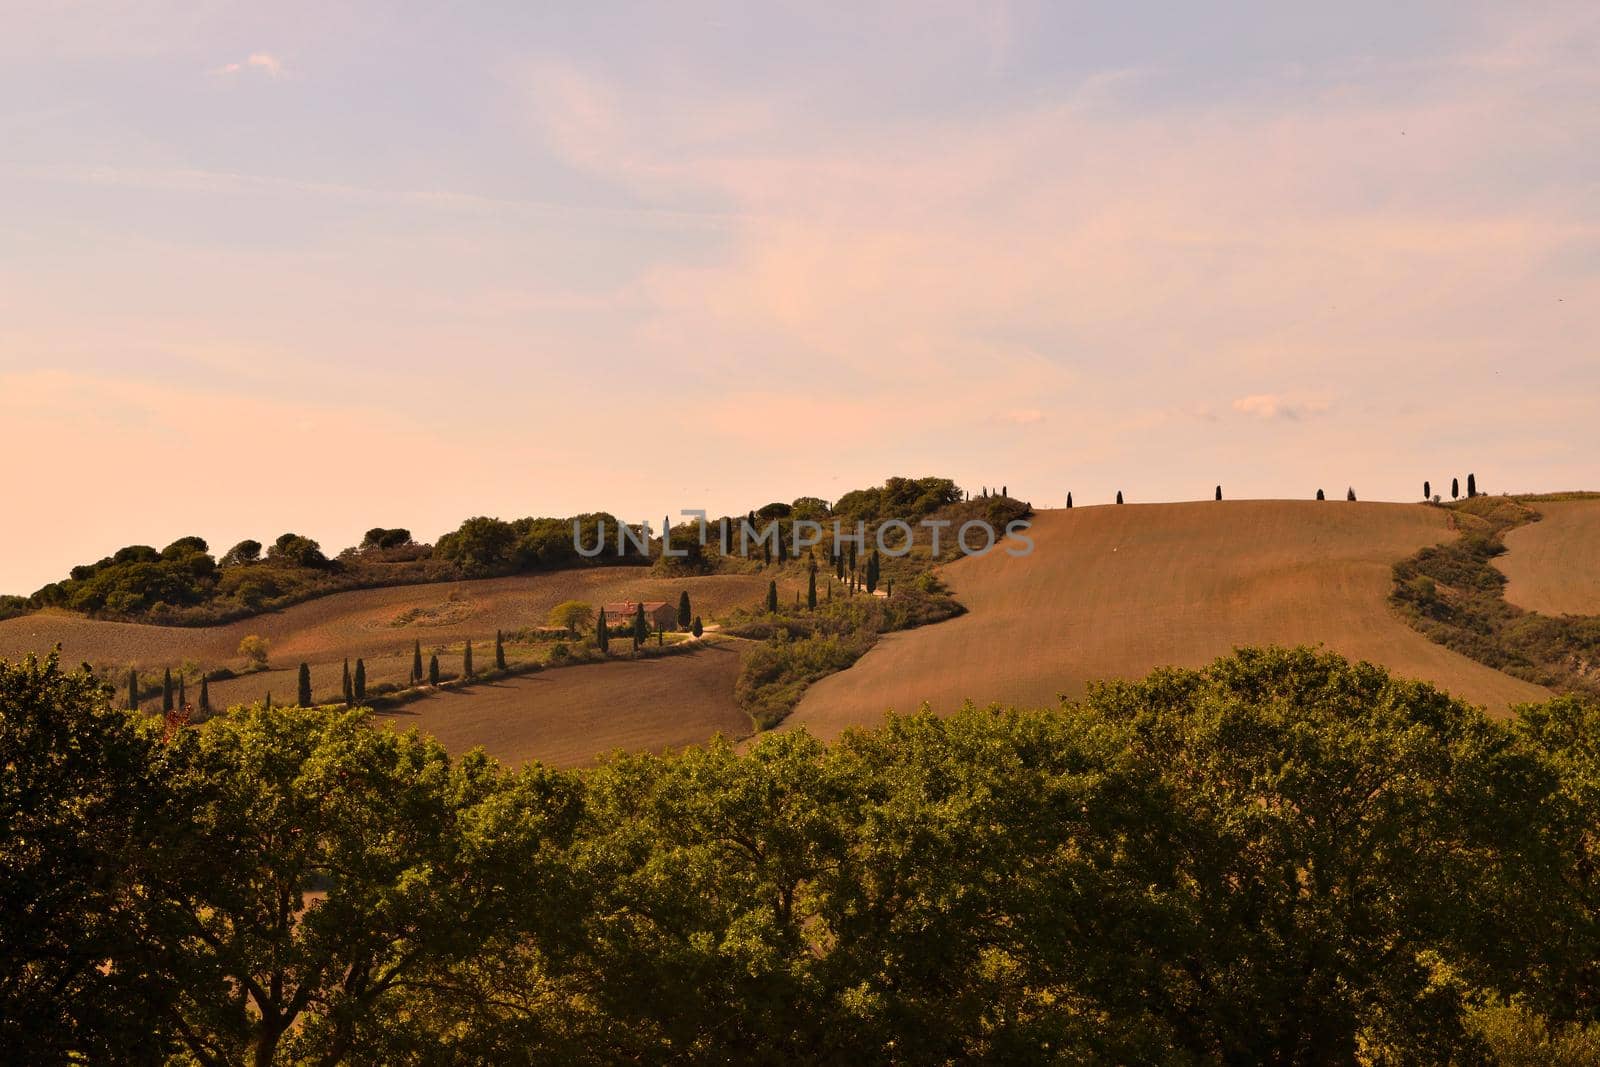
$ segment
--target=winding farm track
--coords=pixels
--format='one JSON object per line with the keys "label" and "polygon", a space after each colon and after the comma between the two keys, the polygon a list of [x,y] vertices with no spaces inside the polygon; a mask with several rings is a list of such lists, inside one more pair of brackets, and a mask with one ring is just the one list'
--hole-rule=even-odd
{"label": "winding farm track", "polygon": [[[561,601],[670,600],[686,589],[697,614],[718,614],[737,605],[757,605],[766,594],[766,579],[755,574],[717,574],[705,577],[651,577],[643,568],[603,568],[340,593],[219,627],[171,627],[98,621],[68,614],[41,613],[0,621],[0,658],[13,659],[62,645],[62,661],[158,669],[191,659],[204,667],[239,667],[238,639],[255,632],[270,641],[274,669],[211,684],[211,702],[218,707],[259,700],[269,690],[279,702],[293,701],[299,661],[309,662],[317,700],[338,700],[344,657],[365,657],[369,685],[410,678],[412,641],[421,641],[423,650],[475,640],[479,665],[489,662],[494,631],[543,625],[550,608]],[[570,762],[574,744],[591,756],[629,736],[642,740],[640,747],[683,744],[685,707],[660,700],[665,678],[682,678],[684,692],[700,702],[706,695],[705,677],[726,675],[726,694],[702,715],[700,742],[720,728],[726,733],[733,704],[733,677],[724,663],[735,656],[709,656],[721,665],[712,673],[700,653],[649,662],[662,670],[615,670],[610,667],[572,667],[497,686],[479,686],[407,706],[472,704],[485,710],[471,714],[486,725],[483,745],[509,753],[544,752]],[[546,688],[560,695],[563,707],[573,707],[578,697],[625,719],[615,728],[598,729],[584,717],[574,717],[569,734],[541,725],[536,743],[515,741],[484,717],[512,709],[519,699],[536,699]],[[645,718],[628,718],[630,707],[651,703],[670,712],[657,734],[638,733]],[[448,745],[467,737],[453,722],[419,712],[418,722],[438,726]],[[740,714],[738,734],[749,732],[749,721]],[[640,690],[637,683],[648,675],[652,684]],[[444,669],[457,669],[452,656]]]}
{"label": "winding farm track", "polygon": [[1540,521],[1513,529],[1504,536],[1507,552],[1494,562],[1508,578],[1505,600],[1519,607],[1549,615],[1600,615],[1600,500],[1571,500],[1533,503],[1543,517]]}
{"label": "winding farm track", "polygon": [[1500,715],[1513,703],[1548,699],[1549,691],[1503,674],[1431,642],[1394,615],[1387,603],[1393,563],[1422,547],[1452,538],[1445,511],[1420,505],[1301,501],[1208,502],[1090,507],[1039,512],[1031,531],[1037,549],[1017,559],[1000,550],[947,565],[943,575],[969,613],[951,621],[886,637],[853,668],[813,685],[783,728],[804,727],[828,739],[853,726],[877,724],[886,710],[913,711],[926,700],[937,711],[951,711],[967,699],[1034,705],[1082,695],[1087,680],[1142,676],[1160,665],[1199,666],[1244,644],[1320,644],[1350,657],[1378,662],[1401,676],[1426,680]]}

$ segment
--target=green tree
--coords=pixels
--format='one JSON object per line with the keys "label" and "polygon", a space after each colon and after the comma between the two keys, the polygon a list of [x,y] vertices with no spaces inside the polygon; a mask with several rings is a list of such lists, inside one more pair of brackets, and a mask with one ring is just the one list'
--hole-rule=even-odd
{"label": "green tree", "polygon": [[692,621],[693,616],[689,594],[686,589],[680,592],[677,613],[677,624],[680,629],[687,629]]}
{"label": "green tree", "polygon": [[1316,500],[1321,501],[1325,500],[1325,495],[1323,490],[1320,487],[1316,492]]}
{"label": "green tree", "polygon": [[1350,487],[1347,491],[1347,501],[1352,502],[1356,501],[1357,497],[1353,487]]}
{"label": "green tree", "polygon": [[429,686],[438,686],[440,682],[440,670],[437,654],[430,654],[429,660],[427,677]]}
{"label": "green tree", "polygon": [[1453,476],[1451,486],[1451,495],[1453,500],[1459,498],[1460,492],[1459,479],[1454,477]]}
{"label": "green tree", "polygon": [[170,666],[164,669],[162,689],[162,710],[164,714],[174,711],[174,692],[172,676]]}
{"label": "green tree", "polygon": [[240,542],[227,551],[218,562],[221,567],[227,568],[252,565],[260,561],[263,546],[259,541],[247,539]]}
{"label": "green tree", "polygon": [[463,677],[468,678],[472,677],[474,673],[473,666],[473,653],[471,640],[467,639],[464,644],[463,661]]}
{"label": "green tree", "polygon": [[575,636],[595,619],[594,607],[585,602],[577,600],[568,600],[557,605],[550,610],[547,619],[549,625],[563,627]]}
{"label": "green tree", "polygon": [[603,654],[608,654],[609,648],[609,626],[603,606],[599,612],[596,627],[596,640],[599,651]]}
{"label": "green tree", "polygon": [[270,647],[268,640],[257,635],[248,635],[241,639],[238,648],[239,655],[245,659],[248,666],[258,669],[263,669],[268,666]]}
{"label": "green tree", "polygon": [[138,685],[137,671],[130,668],[127,680],[127,708],[132,711],[137,711],[139,708]]}
{"label": "green tree", "polygon": [[643,602],[636,603],[634,618],[632,622],[632,632],[633,647],[636,652],[648,637],[648,626],[645,615]]}
{"label": "green tree", "polygon": [[880,562],[878,550],[874,548],[868,558],[866,570],[866,589],[869,594],[875,593],[880,575]]}
{"label": "green tree", "polygon": [[343,662],[342,691],[343,702],[348,707],[353,706],[355,702],[353,681],[351,673],[349,659],[345,658]]}
{"label": "green tree", "polygon": [[497,670],[506,670],[507,664],[504,649],[503,636],[501,631],[497,629],[495,634],[494,657],[495,666]]}
{"label": "green tree", "polygon": [[1066,502],[1066,507],[1070,510],[1073,506],[1073,502],[1072,493],[1069,491],[1067,495]]}
{"label": "green tree", "polygon": [[1119,505],[1123,504],[1124,502],[1123,494],[1121,490],[1118,490],[1116,496],[1116,503]]}
{"label": "green tree", "polygon": [[313,707],[312,681],[309,666],[306,662],[301,662],[298,669],[297,704],[301,707]]}
{"label": "green tree", "polygon": [[775,580],[770,580],[766,600],[766,610],[768,614],[773,614],[777,613],[779,609],[778,594]]}
{"label": "green tree", "polygon": [[691,625],[691,632],[695,638],[699,638],[703,635],[704,631],[700,616],[696,615],[693,619]]}
{"label": "green tree", "polygon": [[199,711],[203,719],[210,716],[212,710],[207,676],[202,672],[200,678]]}
{"label": "green tree", "polygon": [[1221,501],[1223,499],[1222,494],[1222,489],[1220,484],[1216,486],[1214,499],[1217,501]]}
{"label": "green tree", "polygon": [[546,835],[571,817],[560,814],[569,801],[550,772],[535,771],[504,781],[481,753],[453,764],[436,741],[411,733],[372,729],[359,711],[333,714],[296,709],[254,710],[218,719],[202,732],[185,807],[197,830],[172,866],[186,874],[167,888],[191,918],[182,964],[192,979],[170,1014],[190,1054],[206,1063],[346,1062],[356,1049],[374,1050],[406,1038],[403,1025],[390,1030],[385,1009],[398,990],[446,963],[478,953],[533,900],[555,900],[562,888],[550,862],[561,844]]}
{"label": "green tree", "polygon": [[816,582],[817,568],[814,560],[809,569],[808,578],[807,605],[808,610],[815,611],[817,604],[817,580]]}
{"label": "green tree", "polygon": [[161,1063],[168,1034],[158,1022],[173,1000],[174,986],[161,963],[168,909],[160,896],[144,890],[156,878],[157,844],[180,820],[166,786],[170,760],[181,755],[181,746],[162,746],[158,725],[114,708],[90,672],[63,673],[54,652],[43,661],[31,656],[16,665],[0,660],[0,1061],[11,1063]]}
{"label": "green tree", "polygon": [[420,640],[415,640],[414,645],[411,673],[411,680],[414,685],[421,683],[423,676],[423,665],[422,654],[420,646]]}
{"label": "green tree", "polygon": [[1432,499],[1431,486],[1431,482],[1425,479],[1423,487],[1423,499],[1425,502]]}
{"label": "green tree", "polygon": [[355,703],[359,705],[364,705],[366,701],[366,671],[363,659],[357,658],[355,666],[353,684]]}
{"label": "green tree", "polygon": [[1478,495],[1475,477],[1475,473],[1469,473],[1467,480],[1467,498],[1474,498]]}

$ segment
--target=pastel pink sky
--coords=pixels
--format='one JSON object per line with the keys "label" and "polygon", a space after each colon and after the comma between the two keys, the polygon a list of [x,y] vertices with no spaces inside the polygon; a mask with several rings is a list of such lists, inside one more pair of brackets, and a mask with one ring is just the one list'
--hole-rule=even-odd
{"label": "pastel pink sky", "polygon": [[1093,7],[985,4],[591,6],[581,15],[510,4],[402,17],[387,5],[123,3],[109,8],[23,0],[0,43],[0,419],[11,509],[0,531],[0,591],[26,592],[122,545],[203,535],[217,548],[294,529],[338,550],[373,525],[403,525],[429,540],[469,515],[561,514],[604,508],[634,520],[694,506],[725,512],[909,475],[944,474],[973,487],[1001,484],[1037,503],[1204,498],[1219,481],[1232,497],[1360,493],[1364,499],[1412,499],[1471,470],[1489,491],[1600,486],[1600,11],[1592,3],[1349,5],[1311,16],[1270,4]]}

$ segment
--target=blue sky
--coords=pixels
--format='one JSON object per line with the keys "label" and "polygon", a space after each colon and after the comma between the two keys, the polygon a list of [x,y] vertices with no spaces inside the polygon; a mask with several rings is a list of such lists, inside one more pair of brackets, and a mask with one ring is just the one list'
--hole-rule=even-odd
{"label": "blue sky", "polygon": [[1400,500],[1473,469],[1489,490],[1599,487],[1600,17],[1590,4],[1239,5],[492,5],[13,3],[0,54],[0,431],[11,462],[13,500],[36,503],[0,540],[0,589],[26,591],[120,545],[200,533],[217,546],[294,529],[341,548],[371,525],[405,525],[430,539],[469,514],[559,514],[604,507],[634,518],[694,506],[726,511],[809,492],[825,496],[893,474],[946,473],[974,486],[1003,482],[1036,502],[1201,498],[1219,481],[1232,496],[1309,496],[1318,488]]}

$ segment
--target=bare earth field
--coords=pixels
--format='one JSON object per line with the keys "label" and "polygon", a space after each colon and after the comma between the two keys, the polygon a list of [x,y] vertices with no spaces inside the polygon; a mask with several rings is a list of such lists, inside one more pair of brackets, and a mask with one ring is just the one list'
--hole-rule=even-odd
{"label": "bare earth field", "polygon": [[1509,580],[1505,592],[1507,601],[1525,609],[1549,615],[1573,614],[1582,615],[1600,614],[1600,500],[1573,500],[1533,504],[1543,516],[1541,521],[1513,529],[1504,536],[1508,551],[1494,562]]}
{"label": "bare earth field", "polygon": [[1401,676],[1426,680],[1498,713],[1512,703],[1548,699],[1550,692],[1483,666],[1432,642],[1405,625],[1387,606],[1392,564],[1424,546],[1450,539],[1445,511],[1417,505],[1300,501],[1241,501],[1090,507],[1040,512],[1031,531],[1037,547],[1031,556],[1014,558],[999,550],[946,566],[943,576],[970,613],[948,622],[888,636],[852,668],[812,686],[784,727],[803,727],[830,739],[849,726],[877,724],[887,709],[913,711],[926,700],[937,711],[953,710],[965,699],[1036,705],[1082,694],[1086,680],[1142,676],[1158,665],[1199,666],[1246,644],[1323,644],[1333,651],[1384,665]]}
{"label": "bare earth field", "polygon": [[[270,690],[278,701],[293,700],[299,661],[310,665],[317,698],[335,700],[341,688],[343,658],[365,657],[370,685],[408,679],[413,641],[421,641],[424,651],[473,639],[479,665],[491,662],[493,633],[544,624],[550,607],[570,598],[594,603],[630,599],[677,601],[680,591],[688,589],[695,612],[709,617],[737,605],[757,605],[765,595],[766,579],[748,575],[662,579],[635,568],[600,568],[536,575],[356,591],[337,594],[220,627],[178,628],[90,620],[64,614],[43,613],[0,621],[0,657],[15,659],[29,652],[44,653],[59,641],[64,661],[157,669],[189,659],[207,669],[243,666],[237,650],[241,637],[255,633],[270,640],[272,670],[212,684],[211,695],[214,706],[259,700]],[[460,665],[454,657],[442,665],[451,673]]]}
{"label": "bare earth field", "polygon": [[734,681],[740,665],[736,642],[705,642],[697,652],[666,657],[561,668],[461,689],[444,689],[377,717],[398,730],[414,728],[438,738],[450,752],[460,753],[478,745],[503,762],[513,766],[534,759],[562,767],[593,763],[598,755],[617,749],[657,751],[704,743],[718,733],[737,739],[750,733],[750,719],[733,700]]}
{"label": "bare earth field", "polygon": [[209,668],[242,665],[237,650],[241,637],[254,633],[270,640],[273,666],[293,669],[302,659],[314,665],[360,656],[370,659],[410,654],[413,642],[420,639],[425,650],[467,639],[490,642],[496,629],[507,631],[544,624],[550,608],[570,598],[596,603],[629,599],[676,601],[681,590],[688,589],[696,613],[709,616],[737,605],[756,606],[765,595],[767,579],[754,575],[656,579],[642,569],[613,567],[471,581],[395,587],[340,593],[220,627],[178,628],[90,620],[66,614],[42,613],[0,621],[0,657],[14,659],[29,652],[43,653],[59,641],[64,662],[135,663],[145,669],[192,659]]}

